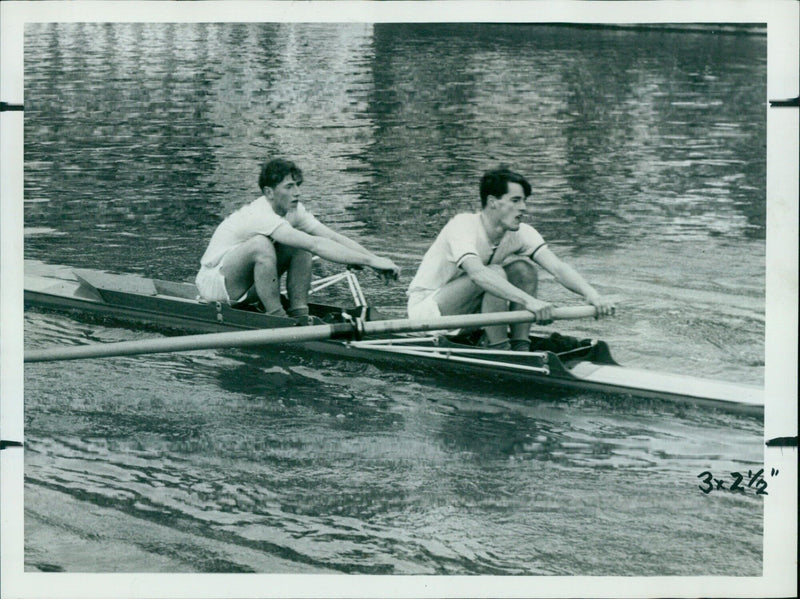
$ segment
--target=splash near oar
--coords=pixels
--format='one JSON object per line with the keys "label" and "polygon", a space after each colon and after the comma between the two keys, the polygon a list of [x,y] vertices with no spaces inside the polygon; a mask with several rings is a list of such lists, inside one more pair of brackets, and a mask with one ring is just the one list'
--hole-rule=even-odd
{"label": "splash near oar", "polygon": [[[355,317],[349,322],[296,327],[284,327],[271,329],[170,337],[103,344],[60,347],[25,351],[24,362],[58,361],[80,359],[136,355],[154,353],[189,351],[220,348],[247,347],[333,339],[352,339],[359,340],[368,336],[478,327],[534,321],[535,317],[529,312],[515,311],[495,313],[445,316],[420,320],[397,319],[370,322]],[[583,318],[595,316],[594,306],[556,307],[552,315],[554,320]]]}

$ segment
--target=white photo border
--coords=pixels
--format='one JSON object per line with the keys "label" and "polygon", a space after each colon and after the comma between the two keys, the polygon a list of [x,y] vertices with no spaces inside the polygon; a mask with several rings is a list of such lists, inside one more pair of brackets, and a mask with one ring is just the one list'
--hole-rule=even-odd
{"label": "white photo border", "polygon": [[[769,102],[798,97],[800,3],[793,0],[599,1],[514,0],[508,1],[303,2],[254,0],[248,1],[166,2],[57,1],[43,2],[3,1],[0,5],[0,101],[24,106],[23,61],[25,24],[35,22],[559,22],[590,23],[766,23],[767,29],[768,65],[767,98],[767,263],[766,294],[765,439],[797,436],[798,229],[798,108],[769,107]],[[797,447],[765,447],[764,468],[779,469],[783,476],[770,479],[770,494],[765,498],[763,577],[538,577],[285,575],[263,574],[95,574],[34,573],[24,571],[23,447],[7,447],[0,455],[0,596],[19,598],[169,597],[198,599],[204,597],[620,597],[754,597],[793,596],[797,582]],[[0,432],[4,441],[23,441],[23,111],[3,111],[0,129],[0,413]]]}

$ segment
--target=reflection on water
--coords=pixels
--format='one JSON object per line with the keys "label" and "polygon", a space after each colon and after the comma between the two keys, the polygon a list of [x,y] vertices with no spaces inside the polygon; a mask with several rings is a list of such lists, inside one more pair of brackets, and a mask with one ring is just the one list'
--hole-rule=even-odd
{"label": "reflection on water", "polygon": [[[77,263],[95,258],[88,242],[136,249],[140,269],[174,271],[174,257],[181,257],[181,274],[188,277],[210,231],[223,214],[257,194],[255,176],[262,157],[279,154],[297,157],[309,173],[304,188],[309,205],[342,227],[391,244],[391,251],[417,259],[430,236],[456,211],[476,208],[476,181],[483,169],[507,161],[534,180],[531,219],[551,243],[566,243],[578,249],[618,248],[645,236],[653,243],[721,238],[765,238],[765,38],[761,36],[592,30],[548,26],[213,24],[50,24],[27,26],[26,81],[26,217],[28,224],[80,235],[88,243],[78,248],[62,237],[46,236],[29,241],[29,254],[46,257],[54,245]],[[397,231],[413,221],[415,228],[398,238]]]}
{"label": "reflection on water", "polygon": [[[84,366],[79,374],[37,365],[29,367],[27,483],[34,493],[40,488],[106,507],[143,524],[140,532],[123,531],[133,546],[145,544],[152,524],[193,536],[182,552],[200,552],[200,544],[214,540],[216,561],[182,566],[179,570],[248,571],[247,551],[287,561],[281,572],[307,567],[354,573],[605,574],[708,573],[749,566],[748,544],[733,544],[719,565],[651,559],[688,542],[697,523],[688,513],[702,512],[702,520],[725,535],[730,520],[759,537],[758,500],[754,496],[731,497],[722,511],[708,509],[694,479],[710,463],[722,472],[758,467],[760,423],[709,412],[623,398],[543,396],[543,401],[522,401],[511,393],[429,386],[424,376],[380,371],[371,366],[318,361],[308,368],[303,357],[230,353],[158,357],[151,360],[119,359]],[[101,528],[96,531],[98,548],[116,534]],[[73,525],[95,530],[88,517],[78,516]],[[103,377],[103,387],[87,387],[88,376]],[[176,551],[173,540],[151,552]],[[34,536],[42,512],[32,508]],[[588,526],[592,527],[592,541],[579,543]],[[648,551],[630,553],[647,538]],[[57,383],[59,402],[47,392]]]}
{"label": "reflection on water", "polygon": [[[406,284],[435,233],[454,212],[477,209],[477,181],[485,168],[505,161],[531,178],[534,188],[527,216],[554,248],[604,290],[628,298],[615,321],[564,323],[563,333],[607,338],[621,363],[759,384],[763,378],[766,37],[757,26],[733,34],[498,24],[75,24],[28,24],[25,41],[25,258],[181,280],[192,277],[213,228],[226,213],[257,195],[257,169],[263,157],[281,154],[296,158],[305,171],[304,200],[324,221],[394,258],[405,269],[401,285],[384,287],[367,274],[362,281],[372,303],[401,311]],[[758,574],[761,570],[761,501],[755,495],[706,497],[697,491],[698,472],[757,468],[762,456],[760,421],[633,398],[559,393],[446,380],[439,375],[344,363],[289,350],[273,354],[227,351],[26,366],[26,565],[35,570],[549,574]],[[35,313],[26,316],[26,346],[150,337],[153,331],[131,331]],[[545,276],[542,293],[559,303],[571,297]]]}

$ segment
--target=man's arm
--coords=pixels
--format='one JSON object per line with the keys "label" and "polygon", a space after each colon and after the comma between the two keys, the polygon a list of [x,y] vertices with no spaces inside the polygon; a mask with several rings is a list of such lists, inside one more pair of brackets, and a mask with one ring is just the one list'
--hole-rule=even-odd
{"label": "man's arm", "polygon": [[[313,231],[314,236],[318,236],[332,241],[351,250],[373,257],[378,257],[361,245],[348,237],[333,230],[317,220],[315,228]],[[400,269],[395,266],[391,269],[381,268],[374,268],[386,279],[397,279],[399,275]]]}
{"label": "man's arm", "polygon": [[598,316],[612,314],[615,308],[614,303],[603,297],[573,268],[558,258],[546,245],[536,252],[533,260],[555,277],[558,282],[566,288],[584,297],[587,302],[595,306],[598,311]]}
{"label": "man's arm", "polygon": [[461,267],[473,283],[488,293],[518,304],[522,304],[526,309],[534,314],[538,322],[546,322],[551,320],[551,314],[552,306],[548,303],[537,299],[511,283],[504,277],[482,263],[476,255],[468,255],[461,263]]}
{"label": "man's arm", "polygon": [[371,252],[350,238],[331,229],[322,223],[318,221],[313,233],[314,235],[323,237],[334,241],[344,246],[366,254],[371,254]]}
{"label": "man's arm", "polygon": [[379,271],[391,273],[396,279],[400,269],[390,260],[361,249],[356,243],[356,247],[348,246],[333,239],[317,235],[310,235],[294,228],[287,224],[283,224],[273,231],[271,238],[278,243],[308,251],[330,261],[342,264],[351,264],[367,266]]}

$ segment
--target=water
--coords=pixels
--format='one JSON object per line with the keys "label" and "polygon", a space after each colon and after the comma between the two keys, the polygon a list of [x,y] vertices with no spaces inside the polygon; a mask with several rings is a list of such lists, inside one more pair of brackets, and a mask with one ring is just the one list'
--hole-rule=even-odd
{"label": "water", "polygon": [[[624,296],[617,319],[567,323],[559,331],[607,339],[618,361],[628,365],[761,385],[764,367],[766,37],[759,28],[725,34],[514,25],[152,24],[42,24],[25,28],[25,251],[27,259],[190,281],[212,231],[226,213],[257,196],[258,163],[267,155],[295,157],[305,171],[304,202],[328,224],[394,259],[405,270],[398,286],[385,286],[368,272],[361,277],[367,298],[391,314],[402,315],[406,286],[430,241],[452,214],[477,208],[477,182],[483,170],[504,161],[532,179],[529,217],[554,250],[606,293]],[[755,493],[700,492],[698,474],[756,471],[764,461],[762,420],[636,398],[470,384],[428,373],[331,360],[301,352],[260,353],[226,350],[25,366],[26,568],[45,571],[326,572],[398,574],[759,575],[762,567],[762,501]],[[25,315],[26,346],[146,338],[155,334],[33,312]],[[547,276],[541,292],[557,303],[575,300]],[[336,269],[319,264],[319,275]]]}

